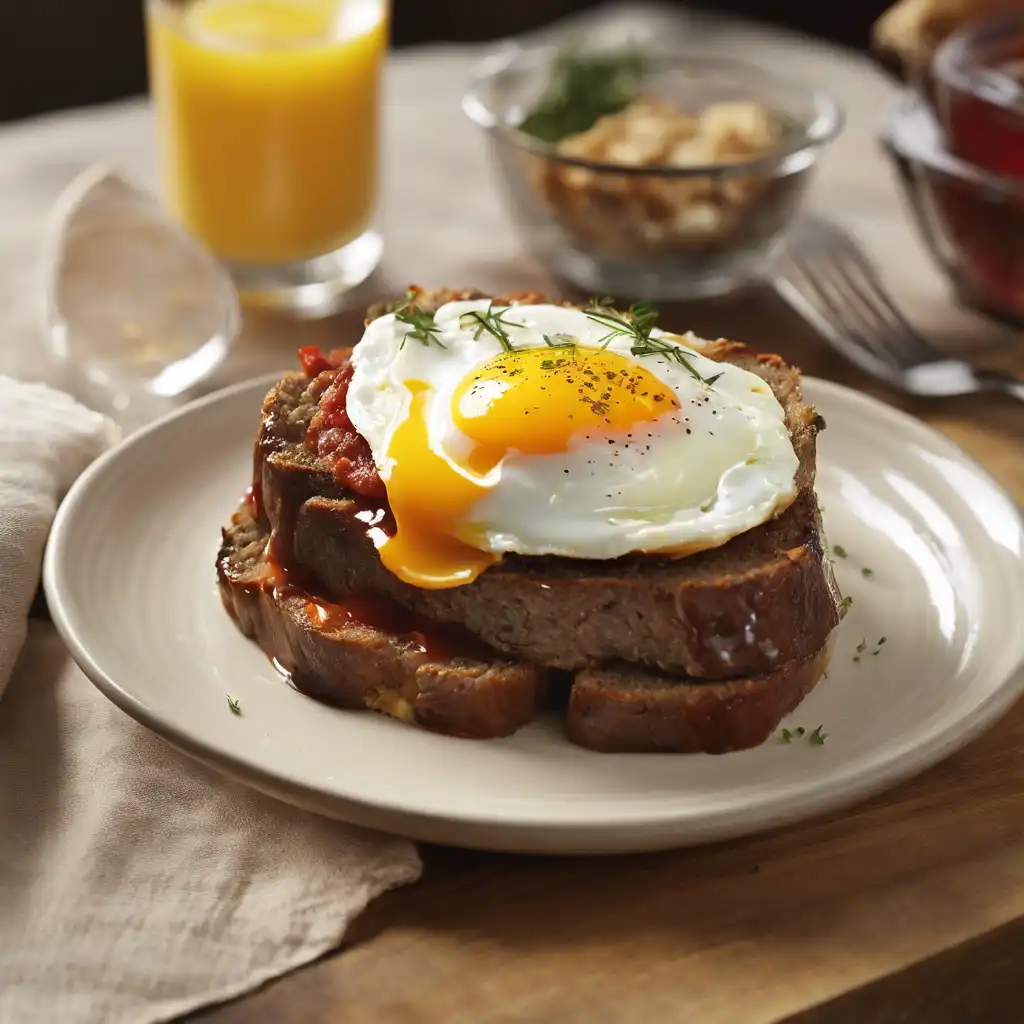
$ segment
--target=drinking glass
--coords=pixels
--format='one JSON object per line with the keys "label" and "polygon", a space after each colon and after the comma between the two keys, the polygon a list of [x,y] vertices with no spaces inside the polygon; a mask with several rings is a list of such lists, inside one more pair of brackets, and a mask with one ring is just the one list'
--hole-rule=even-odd
{"label": "drinking glass", "polygon": [[345,293],[366,279],[379,262],[383,242],[373,226],[377,188],[379,87],[388,34],[387,0],[146,0],[151,89],[155,103],[164,198],[186,228],[227,266],[244,301],[318,316],[339,307]]}
{"label": "drinking glass", "polygon": [[1024,178],[1024,9],[973,21],[945,41],[936,54],[934,65],[936,108],[947,134],[951,151],[958,157],[996,175],[1013,178]]}

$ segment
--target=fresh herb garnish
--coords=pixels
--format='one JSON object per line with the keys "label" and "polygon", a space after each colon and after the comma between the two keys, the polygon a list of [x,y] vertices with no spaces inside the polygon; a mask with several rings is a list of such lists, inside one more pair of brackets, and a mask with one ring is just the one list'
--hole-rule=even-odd
{"label": "fresh herb garnish", "polygon": [[833,553],[838,557],[845,560],[848,556],[846,549],[842,546],[838,544],[834,544],[832,548]]}
{"label": "fresh herb garnish", "polygon": [[649,302],[644,301],[633,303],[625,313],[615,309],[610,304],[613,300],[605,297],[594,299],[584,311],[588,318],[608,328],[608,333],[599,339],[599,345],[604,348],[617,337],[623,337],[631,341],[630,351],[633,356],[662,355],[673,360],[683,367],[696,379],[709,388],[720,378],[720,373],[704,379],[681,347],[663,339],[651,336],[658,314],[657,309]]}
{"label": "fresh herb garnish", "polygon": [[[788,745],[792,743],[794,739],[800,739],[807,735],[806,729],[801,726],[791,730],[787,728],[783,728],[780,734],[781,742]],[[808,736],[808,742],[812,745],[823,745],[828,735],[823,731],[823,726],[819,724]]]}
{"label": "fresh herb garnish", "polygon": [[547,346],[554,348],[572,348],[579,344],[579,339],[572,335],[560,332],[553,335],[545,333],[542,336]]}
{"label": "fresh herb garnish", "polygon": [[868,567],[862,567],[861,572],[862,576],[866,579],[871,579],[874,575],[874,570]]}
{"label": "fresh herb garnish", "polygon": [[242,713],[239,700],[232,697],[229,693],[226,696],[228,706],[232,714],[240,717]]}
{"label": "fresh herb garnish", "polygon": [[863,653],[867,646],[866,640],[862,639],[856,646],[856,651],[859,655]]}
{"label": "fresh herb garnish", "polygon": [[435,322],[433,314],[424,311],[416,302],[416,292],[411,290],[406,293],[405,299],[393,304],[388,311],[394,313],[396,320],[411,327],[402,340],[400,348],[404,348],[405,341],[410,337],[429,347],[432,342],[441,348],[447,349],[439,337],[440,329]]}
{"label": "fresh herb garnish", "polygon": [[566,47],[552,61],[549,81],[542,95],[519,125],[521,131],[547,142],[556,142],[565,137],[590,129],[601,117],[621,111],[637,96],[648,67],[647,58],[637,50],[583,55],[573,48]]}
{"label": "fresh herb garnish", "polygon": [[886,643],[887,638],[883,635],[876,643],[876,649],[871,652],[872,656],[876,656],[880,653],[882,645]]}
{"label": "fresh herb garnish", "polygon": [[475,322],[474,340],[478,340],[485,331],[497,339],[506,352],[516,351],[506,328],[512,326],[522,326],[502,319],[502,312],[494,312],[493,304],[489,304],[486,311],[471,311],[464,314],[460,317],[460,325],[467,319]]}
{"label": "fresh herb garnish", "polygon": [[632,340],[634,344],[642,345],[649,341],[651,332],[657,320],[658,311],[650,302],[642,301],[633,303],[626,312],[615,309],[612,297],[594,297],[584,311],[588,318],[609,328],[608,333],[600,338],[598,343],[603,349],[617,337],[625,337]]}
{"label": "fresh herb garnish", "polygon": [[848,595],[842,598],[840,604],[843,611],[848,611],[852,607],[853,601],[853,597]]}

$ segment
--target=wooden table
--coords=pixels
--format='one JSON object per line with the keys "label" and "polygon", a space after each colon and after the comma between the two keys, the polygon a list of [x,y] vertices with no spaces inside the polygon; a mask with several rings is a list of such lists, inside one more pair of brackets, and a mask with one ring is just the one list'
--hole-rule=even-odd
{"label": "wooden table", "polygon": [[[426,848],[423,881],[378,900],[353,927],[341,951],[248,997],[192,1017],[210,1024],[295,1021],[305,1024],[519,1021],[735,1024],[954,1024],[1024,1022],[1024,705],[1019,705],[991,733],[923,776],[853,811],[761,837],[672,853],[615,859],[533,859]],[[404,54],[390,66],[386,97],[383,217],[388,249],[375,291],[393,293],[410,281],[475,285],[493,291],[550,285],[542,271],[524,258],[491,178],[480,138],[458,115],[458,95],[478,52],[434,49]],[[748,29],[716,34],[691,23],[678,29],[692,45],[726,50],[824,85],[845,103],[850,121],[815,186],[814,205],[859,235],[912,315],[938,343],[1024,374],[1024,342],[957,312],[910,230],[874,136],[894,89],[853,55]],[[964,446],[1024,504],[1024,407],[992,397],[929,404],[906,402],[850,370],[768,293],[752,293],[740,299],[665,310],[662,322],[709,336],[731,335],[784,355],[811,373],[839,380],[907,408]],[[0,300],[12,310],[11,337],[29,323],[27,249],[59,188],[87,162],[107,156],[144,179],[152,165],[148,113],[137,105],[8,130],[0,193],[8,271],[0,280]],[[341,343],[358,328],[358,311],[329,322],[296,325],[254,316],[225,373],[236,378],[288,365],[301,343]],[[39,345],[4,351],[8,372],[36,375]]]}

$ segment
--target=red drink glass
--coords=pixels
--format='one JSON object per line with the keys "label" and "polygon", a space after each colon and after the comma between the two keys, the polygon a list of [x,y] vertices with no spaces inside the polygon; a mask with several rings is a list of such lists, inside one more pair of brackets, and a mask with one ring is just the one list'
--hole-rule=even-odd
{"label": "red drink glass", "polygon": [[938,117],[944,129],[951,153],[976,166],[1000,176],[1024,178],[1024,10],[995,17],[980,19],[951,36],[938,50],[933,65],[933,84]]}

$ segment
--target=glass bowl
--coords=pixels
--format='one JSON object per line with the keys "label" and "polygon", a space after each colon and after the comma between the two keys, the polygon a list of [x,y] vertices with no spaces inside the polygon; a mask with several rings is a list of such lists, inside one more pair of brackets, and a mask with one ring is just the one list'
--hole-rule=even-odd
{"label": "glass bowl", "polygon": [[519,125],[547,86],[550,69],[559,52],[556,46],[512,46],[485,60],[462,100],[465,113],[487,132],[507,201],[526,247],[554,272],[588,291],[649,299],[680,299],[726,293],[767,272],[771,256],[782,241],[805,194],[821,149],[841,130],[842,114],[836,103],[819,92],[782,79],[750,65],[726,59],[670,53],[649,52],[641,92],[693,115],[718,102],[754,102],[766,108],[781,127],[781,143],[765,156],[732,162],[637,165],[603,162],[556,151],[556,146],[521,131]]}
{"label": "glass bowl", "polygon": [[1024,179],[998,176],[949,153],[940,125],[925,99],[908,91],[891,108],[883,132],[883,143],[897,169],[905,198],[926,246],[951,283],[959,302],[1014,327],[1024,327]]}
{"label": "glass bowl", "polygon": [[997,16],[975,20],[948,38],[937,51],[933,62],[931,88],[937,113],[946,134],[950,151],[964,160],[998,175],[1024,178],[1024,9]]}

